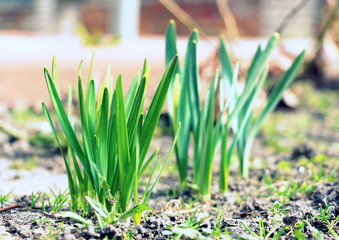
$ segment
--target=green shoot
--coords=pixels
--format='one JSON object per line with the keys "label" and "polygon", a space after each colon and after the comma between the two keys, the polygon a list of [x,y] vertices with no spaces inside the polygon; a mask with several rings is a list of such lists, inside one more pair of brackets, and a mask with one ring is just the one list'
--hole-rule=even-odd
{"label": "green shoot", "polygon": [[[248,72],[245,82],[245,88],[241,94],[237,93],[239,65],[238,64],[233,68],[222,37],[220,39],[219,57],[221,66],[220,81],[218,70],[212,80],[208,93],[203,104],[199,92],[199,68],[197,58],[198,31],[194,30],[189,37],[185,60],[182,69],[176,67],[176,73],[172,80],[168,101],[170,121],[174,135],[178,133],[179,137],[176,147],[176,157],[181,191],[188,186],[189,176],[188,172],[189,160],[188,151],[191,138],[193,142],[193,186],[198,189],[201,199],[207,202],[210,198],[210,187],[212,183],[212,170],[216,146],[221,145],[220,177],[219,182],[220,192],[225,193],[228,189],[229,170],[231,165],[231,160],[237,149],[241,175],[248,178],[250,153],[254,140],[262,125],[265,118],[274,110],[282,96],[284,90],[290,86],[302,64],[304,56],[304,51],[300,54],[273,89],[264,108],[258,117],[254,118],[254,104],[267,78],[268,72],[268,59],[279,38],[279,34],[275,33],[269,40],[265,48],[259,46]],[[174,21],[170,21],[166,33],[166,65],[177,52],[176,43],[176,30]],[[177,122],[182,122],[182,127],[179,133],[176,127]],[[232,132],[234,136],[231,142],[229,137]],[[219,116],[214,115],[219,111]],[[220,109],[216,109],[219,104]]]}
{"label": "green shoot", "polygon": [[33,209],[39,200],[41,196],[41,193],[38,193],[36,196],[32,191],[31,196],[31,203],[29,208],[32,209]]}
{"label": "green shoot", "polygon": [[63,208],[66,203],[68,199],[68,194],[64,192],[65,193],[61,193],[57,194],[51,189],[50,189],[53,199],[52,201],[51,198],[51,197],[46,194],[44,194],[43,198],[47,200],[48,205],[51,211],[56,212],[57,212],[62,208]]}
{"label": "green shoot", "polygon": [[8,201],[9,199],[9,197],[13,191],[14,190],[11,191],[6,194],[0,194],[0,203],[3,203]]}
{"label": "green shoot", "polygon": [[260,219],[258,222],[259,233],[257,233],[254,231],[244,223],[242,225],[246,231],[256,238],[257,239],[265,240],[268,239],[278,239],[281,235],[282,233],[279,231],[276,232],[276,231],[282,224],[282,222],[279,222],[274,225],[271,229],[267,231],[266,228],[264,221]]}
{"label": "green shoot", "polygon": [[[228,188],[228,179],[231,160],[235,150],[237,149],[240,166],[240,172],[243,177],[248,177],[250,152],[255,138],[261,127],[265,119],[275,108],[280,100],[285,89],[287,89],[295,78],[303,62],[305,52],[303,51],[294,61],[291,66],[282,77],[273,89],[264,108],[255,120],[253,111],[254,103],[267,77],[268,69],[267,64],[269,56],[277,42],[280,36],[276,33],[269,40],[265,48],[259,46],[247,74],[245,82],[245,87],[242,93],[238,96],[236,87],[237,83],[238,64],[234,71],[227,52],[225,44],[221,36],[220,41],[219,55],[222,71],[222,77],[220,85],[221,87],[221,109],[225,108],[229,115],[222,125],[222,150],[220,173],[220,192],[226,192]],[[227,136],[232,129],[235,136],[230,144],[226,141]],[[223,101],[227,98],[227,102]]]}
{"label": "green shoot", "polygon": [[[193,162],[193,187],[198,189],[200,197],[204,202],[210,200],[210,189],[212,182],[212,170],[215,150],[217,143],[216,135],[220,127],[214,125],[215,119],[216,99],[219,76],[217,71],[210,85],[204,105],[203,105],[199,95],[199,68],[197,58],[197,51],[198,33],[195,29],[189,37],[186,55],[182,71],[177,67],[175,76],[172,80],[172,87],[169,94],[168,104],[170,120],[174,134],[180,134],[176,146],[176,153],[177,167],[179,172],[180,190],[182,190],[190,185],[189,182],[188,170],[189,160],[188,152],[191,135],[193,138],[194,151]],[[166,33],[166,62],[176,54],[176,30],[174,21],[170,21]],[[182,124],[179,132],[175,125],[179,122]]]}
{"label": "green shoot", "polygon": [[312,215],[316,218],[324,222],[326,225],[329,231],[335,239],[339,239],[339,235],[334,229],[334,228],[339,222],[339,215],[336,215],[332,214],[332,212],[334,208],[329,203],[324,209],[321,205],[319,211],[320,215]]}
{"label": "green shoot", "polygon": [[[109,78],[103,85],[101,89],[97,94],[94,81],[90,76],[85,90],[81,76],[82,62],[79,67],[78,92],[80,123],[76,123],[72,115],[71,92],[69,90],[69,100],[66,113],[56,82],[56,63],[52,67],[52,74],[45,68],[45,80],[55,112],[68,144],[68,150],[65,154],[60,146],[60,141],[50,114],[44,102],[42,105],[44,112],[59,146],[63,157],[67,173],[71,200],[71,207],[73,211],[80,210],[86,215],[91,207],[97,211],[99,206],[105,209],[113,219],[122,217],[128,213],[132,213],[136,224],[140,224],[141,212],[147,209],[146,205],[155,184],[159,178],[159,175],[151,185],[151,176],[140,202],[138,192],[140,179],[145,168],[151,163],[153,159],[157,159],[153,172],[159,162],[157,155],[158,149],[148,159],[146,157],[166,96],[171,81],[177,64],[177,55],[169,64],[160,82],[146,114],[144,110],[144,99],[149,76],[147,62],[145,61],[141,77],[137,76],[134,80],[126,98],[123,96],[122,81],[122,75],[118,77],[114,90],[110,91]],[[134,198],[134,205],[130,204]],[[89,73],[92,67],[92,62]]]}

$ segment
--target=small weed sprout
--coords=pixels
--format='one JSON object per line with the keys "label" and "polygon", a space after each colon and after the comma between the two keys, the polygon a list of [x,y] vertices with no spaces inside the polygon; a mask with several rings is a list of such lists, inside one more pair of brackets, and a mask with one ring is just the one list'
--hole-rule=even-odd
{"label": "small weed sprout", "polygon": [[284,233],[281,231],[276,231],[282,224],[282,222],[277,222],[271,229],[267,230],[264,221],[260,219],[259,221],[258,219],[258,225],[259,233],[253,230],[248,226],[244,223],[242,225],[246,231],[256,238],[257,239],[263,240],[270,239],[277,239]]}
{"label": "small weed sprout", "polygon": [[[199,232],[202,231],[204,232],[204,229],[202,229],[202,225],[205,220],[209,219],[212,215],[211,215],[204,217],[198,219],[197,212],[198,214],[198,209],[196,209],[192,215],[183,223],[179,225],[172,227],[171,228],[171,232],[175,234],[177,237],[179,239],[187,237],[191,239],[205,239],[203,235]],[[210,234],[210,232],[207,233]]]}
{"label": "small weed sprout", "polygon": [[[41,197],[41,193],[35,194],[32,192],[31,195],[31,203],[29,208],[31,209],[35,208],[37,203],[40,199]],[[45,209],[42,210],[46,211]]]}
{"label": "small weed sprout", "polygon": [[50,189],[52,196],[50,197],[49,195],[45,194],[44,193],[43,200],[44,198],[43,204],[43,208],[46,208],[45,201],[46,199],[49,209],[53,212],[57,212],[61,210],[65,205],[68,199],[69,195],[65,192],[56,194],[52,189]]}
{"label": "small weed sprout", "polygon": [[334,225],[335,227],[338,223],[339,225],[339,215],[334,215],[334,207],[329,204],[324,208],[321,206],[320,205],[319,211],[320,215],[312,215],[316,218],[324,222],[326,225],[329,231],[335,239],[339,239],[339,235],[334,229]]}
{"label": "small weed sprout", "polygon": [[0,194],[0,203],[3,203],[8,201],[10,196],[13,191],[11,191],[6,194]]}

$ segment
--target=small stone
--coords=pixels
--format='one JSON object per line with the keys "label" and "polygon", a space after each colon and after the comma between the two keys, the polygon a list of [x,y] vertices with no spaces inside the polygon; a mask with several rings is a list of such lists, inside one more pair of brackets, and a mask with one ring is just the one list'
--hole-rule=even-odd
{"label": "small stone", "polygon": [[74,235],[70,234],[65,234],[63,237],[64,240],[75,240],[76,239]]}
{"label": "small stone", "polygon": [[7,232],[14,234],[17,233],[17,228],[14,226],[12,226],[8,228]]}
{"label": "small stone", "polygon": [[165,236],[173,235],[173,233],[169,230],[163,230],[161,233]]}
{"label": "small stone", "polygon": [[134,227],[137,232],[137,233],[144,234],[146,231],[145,227],[144,229],[143,226],[139,225],[135,225],[135,227]]}
{"label": "small stone", "polygon": [[301,157],[305,157],[305,158],[309,159],[313,158],[316,154],[314,149],[313,149],[309,146],[305,144],[303,144],[294,148],[292,153],[291,157],[293,160],[297,160]]}
{"label": "small stone", "polygon": [[283,223],[290,226],[293,226],[298,222],[299,218],[295,216],[287,216],[283,217]]}

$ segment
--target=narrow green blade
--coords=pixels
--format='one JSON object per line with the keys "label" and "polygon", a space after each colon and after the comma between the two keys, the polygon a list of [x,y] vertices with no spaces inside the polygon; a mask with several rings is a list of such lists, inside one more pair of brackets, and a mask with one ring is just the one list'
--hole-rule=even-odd
{"label": "narrow green blade", "polygon": [[64,161],[66,169],[69,187],[71,197],[72,196],[74,196],[76,192],[76,184],[74,179],[73,181],[73,175],[66,156],[63,151],[62,147],[60,143],[58,135],[55,128],[49,112],[44,102],[42,104],[42,108],[48,122],[52,130],[52,132],[56,140],[60,151]]}
{"label": "narrow green blade", "polygon": [[57,115],[60,122],[60,124],[67,138],[75,153],[78,157],[82,164],[86,172],[90,175],[91,171],[87,160],[79,144],[75,134],[68,119],[67,115],[63,107],[62,103],[52,79],[51,78],[49,74],[47,69],[45,68],[44,70],[46,83],[48,88],[49,93],[55,110]]}
{"label": "narrow green blade", "polygon": [[[170,21],[167,27],[165,35],[166,37],[166,53],[165,55],[166,59],[165,64],[166,62],[166,67],[168,65],[175,55],[177,55],[177,46],[176,42],[177,34],[175,22],[174,20],[170,20]],[[178,63],[178,65],[174,75],[180,72],[180,68]]]}
{"label": "narrow green blade", "polygon": [[140,83],[140,77],[138,73],[134,78],[134,79],[130,87],[128,92],[127,93],[125,100],[125,106],[126,110],[127,118],[129,118],[132,106],[132,103],[134,99],[135,95]]}
{"label": "narrow green blade", "polygon": [[131,140],[134,135],[138,125],[140,114],[142,113],[143,109],[143,102],[145,97],[147,80],[144,76],[139,84],[136,92],[134,96],[133,97],[133,102],[131,102],[131,111],[129,116],[128,117],[128,121],[127,125],[128,131],[128,136]]}
{"label": "narrow green blade", "polygon": [[95,163],[95,158],[94,156],[95,152],[94,152],[92,139],[90,135],[90,133],[88,121],[88,116],[87,109],[85,105],[85,101],[83,92],[82,81],[80,76],[79,75],[78,82],[78,91],[79,105],[81,122],[83,143],[86,159],[87,165],[88,163],[89,171],[87,173],[90,178],[92,183],[97,190],[98,188],[98,183],[99,183],[97,178],[93,173],[93,168],[92,164]]}
{"label": "narrow green blade", "polygon": [[282,95],[285,89],[289,87],[292,82],[295,78],[299,70],[303,63],[304,59],[305,51],[303,51],[295,60],[291,66],[286,72],[275,87],[271,93],[267,102],[267,104],[263,110],[254,124],[251,135],[256,135],[256,134],[260,128],[265,118],[268,114],[272,112],[282,98]]}
{"label": "narrow green blade", "polygon": [[165,71],[165,72],[160,82],[152,101],[148,112],[145,118],[144,124],[141,135],[141,146],[140,162],[140,167],[143,163],[143,159],[145,158],[147,152],[152,138],[160,116],[162,109],[167,93],[177,62],[178,57],[176,55],[169,64]]}
{"label": "narrow green blade", "polygon": [[233,71],[232,64],[230,58],[226,49],[226,46],[224,42],[224,38],[221,34],[219,38],[220,43],[219,52],[219,57],[221,65],[222,72],[222,76],[226,81],[226,83],[228,83],[226,88],[231,87],[233,84],[232,80],[233,78]]}
{"label": "narrow green blade", "polygon": [[244,105],[245,105],[248,98],[251,94],[252,93],[254,88],[257,83],[260,73],[264,67],[267,63],[270,55],[279,38],[279,33],[274,33],[267,44],[266,48],[262,51],[260,45],[259,47],[252,62],[252,63],[247,75],[245,88],[242,94],[239,98],[237,103],[230,116],[230,121],[234,117],[238,115],[238,113],[242,110]]}
{"label": "narrow green blade", "polygon": [[52,76],[56,89],[59,91],[58,73],[57,66],[57,61],[55,56],[53,56],[52,61]]}
{"label": "narrow green blade", "polygon": [[193,31],[191,36],[192,42],[189,42],[186,54],[183,77],[187,82],[187,87],[186,92],[188,88],[189,104],[190,108],[191,116],[193,131],[198,127],[198,121],[200,109],[200,101],[198,88],[199,76],[199,72],[197,58],[197,43],[198,35],[197,31]]}
{"label": "narrow green blade", "polygon": [[109,105],[109,95],[107,87],[106,89],[105,87],[104,91],[101,104],[98,123],[97,129],[98,137],[98,145],[100,157],[99,166],[105,177],[107,180],[108,168],[108,161],[109,163],[108,154],[108,127]]}
{"label": "narrow green blade", "polygon": [[[130,157],[129,142],[127,125],[123,94],[122,85],[122,80],[121,75],[118,78],[116,86],[116,122],[117,144],[118,162],[119,172],[119,176],[120,188],[124,187],[124,182],[128,166],[130,162]],[[127,206],[128,202],[126,198],[123,194],[126,189],[121,192],[120,201],[121,207],[123,212],[127,210]],[[131,183],[131,188],[133,185]]]}
{"label": "narrow green blade", "polygon": [[202,200],[205,201],[210,199],[210,191],[212,183],[212,169],[214,158],[215,145],[214,144],[214,121],[215,107],[216,87],[216,83],[219,77],[217,72],[210,85],[209,91],[207,96],[203,116],[203,126],[201,131],[203,131],[203,138],[199,141],[203,141],[200,153],[201,157],[199,170],[200,168],[199,180],[198,184],[199,188],[199,193]]}

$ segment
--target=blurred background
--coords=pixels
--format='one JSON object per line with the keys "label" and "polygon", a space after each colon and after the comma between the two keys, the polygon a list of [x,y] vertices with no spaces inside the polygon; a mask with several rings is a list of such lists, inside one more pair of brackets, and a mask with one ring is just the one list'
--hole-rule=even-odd
{"label": "blurred background", "polygon": [[106,74],[107,64],[111,65],[113,77],[122,72],[126,87],[140,68],[145,57],[149,60],[151,67],[151,85],[150,93],[160,78],[164,67],[164,33],[169,20],[175,19],[179,36],[179,53],[184,54],[187,35],[196,27],[200,32],[199,55],[201,62],[201,71],[206,73],[206,80],[209,76],[209,67],[213,64],[215,52],[218,46],[217,35],[224,34],[235,59],[243,62],[250,61],[258,44],[263,43],[273,32],[278,31],[282,36],[282,41],[271,61],[271,71],[278,74],[286,69],[294,57],[306,47],[308,63],[307,72],[318,87],[338,87],[338,65],[339,61],[338,44],[339,29],[338,18],[338,0],[211,0],[58,0],[0,0],[0,103],[2,109],[13,108],[25,108],[29,106],[40,108],[41,101],[49,101],[43,75],[43,67],[51,65],[52,56],[56,56],[59,64],[60,82],[64,90],[68,84],[75,85],[77,80],[77,66],[82,58],[85,62],[85,69],[89,64],[92,52],[95,52],[94,76],[102,80]]}
{"label": "blurred background", "polygon": [[[143,0],[130,0],[126,1],[118,0],[0,0],[0,26],[2,30],[27,31],[45,33],[75,34],[82,26],[91,34],[106,34],[110,33],[117,36],[124,34],[123,28],[128,28],[129,37],[133,35],[163,34],[169,19],[174,18],[181,19],[182,12],[178,11],[179,8],[186,12],[190,17],[196,21],[206,34],[213,36],[217,35],[225,29],[224,18],[232,18],[228,16],[220,16],[220,2],[228,3],[227,1],[209,0],[177,0],[173,1]],[[281,1],[277,0],[229,0],[228,5],[235,19],[240,35],[245,36],[269,36],[275,31],[283,19],[300,1],[292,0]],[[321,23],[326,1],[320,0],[305,1],[303,8],[284,33],[291,37],[310,37],[317,33]],[[177,25],[179,34],[188,34],[187,27],[182,22],[178,21]],[[123,27],[118,27],[125,20]]]}

